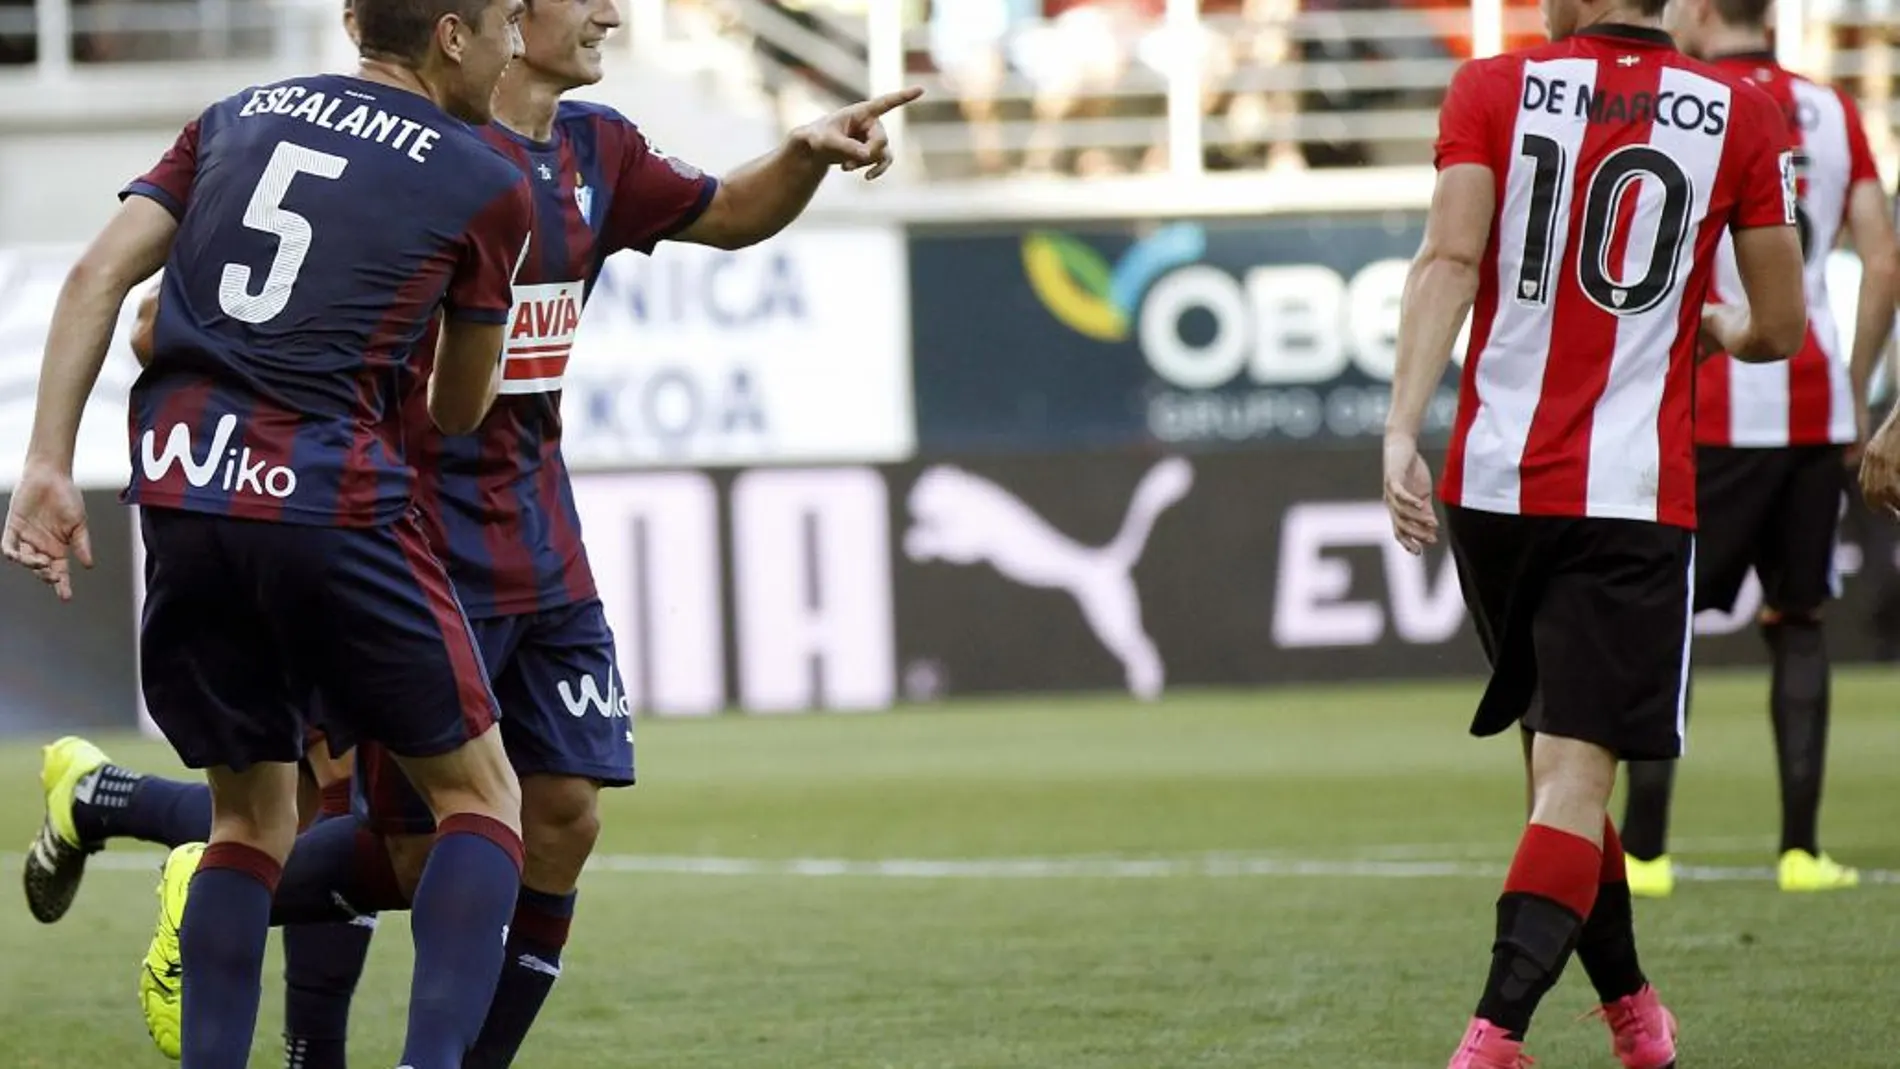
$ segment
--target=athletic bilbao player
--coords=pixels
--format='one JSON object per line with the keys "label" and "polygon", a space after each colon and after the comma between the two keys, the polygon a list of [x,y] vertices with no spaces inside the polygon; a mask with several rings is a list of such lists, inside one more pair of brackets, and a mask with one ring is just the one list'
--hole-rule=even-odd
{"label": "athletic bilbao player", "polygon": [[248,1064],[271,900],[297,829],[297,771],[310,695],[319,695],[327,722],[388,745],[430,800],[442,829],[415,895],[416,964],[403,1062],[410,1069],[456,1069],[475,1037],[498,976],[521,863],[518,786],[494,727],[496,712],[473,633],[411,507],[414,473],[404,459],[404,405],[427,358],[418,350],[432,320],[444,317],[427,389],[429,415],[450,433],[479,425],[498,389],[495,353],[506,335],[512,281],[533,224],[532,194],[522,174],[463,124],[487,119],[494,85],[516,50],[519,6],[506,0],[359,0],[364,61],[356,77],[317,75],[244,91],[205,110],[152,171],[126,187],[123,207],[70,273],[55,313],[27,466],[5,528],[4,551],[70,597],[68,553],[88,562],[85,516],[69,472],[79,417],[128,289],[165,265],[151,362],[130,395],[133,475],[126,499],[139,505],[149,579],[141,629],[142,680],[149,710],[187,766],[205,769],[212,788],[211,845],[174,851],[167,863],[163,918],[185,971],[179,1045],[189,1069],[237,1069]]}
{"label": "athletic bilbao player", "polygon": [[[508,967],[468,1066],[508,1065],[558,974],[578,877],[598,833],[597,790],[633,782],[631,722],[617,704],[573,707],[563,693],[625,694],[614,666],[613,639],[594,593],[559,441],[559,385],[582,305],[606,256],[625,247],[649,251],[664,238],[736,249],[766,239],[797,218],[832,165],[880,177],[892,162],[879,116],[916,98],[914,89],[855,105],[795,131],[781,149],[734,171],[721,182],[654,150],[637,128],[609,108],[558,101],[562,92],[600,78],[599,43],[620,21],[612,0],[536,0],[521,21],[525,52],[503,78],[485,137],[528,175],[536,196],[535,239],[519,273],[497,407],[478,434],[460,438],[418,435],[413,448],[421,473],[418,500],[474,626],[504,711],[502,735],[521,776],[527,864],[509,939]],[[374,830],[368,864],[355,825],[328,823],[301,839],[284,880],[272,919],[287,924],[287,1052],[298,1069],[343,1066],[349,991],[360,971],[366,939],[339,939],[330,925],[313,932],[296,923],[403,906],[435,827],[431,814],[383,748],[364,745],[358,755],[365,827]],[[119,769],[94,750],[89,768],[46,781],[73,784],[94,773],[126,782],[108,796],[48,788],[48,824],[77,824],[158,840],[189,834],[189,813],[165,781]],[[149,998],[144,1006],[155,1037],[167,1033],[176,1004]],[[395,852],[399,874],[391,872],[384,845]]]}
{"label": "athletic bilbao player", "polygon": [[[1764,89],[1779,105],[1799,144],[1800,234],[1805,259],[1809,327],[1803,348],[1785,364],[1750,364],[1718,356],[1699,366],[1696,404],[1698,534],[1695,608],[1730,611],[1751,566],[1762,584],[1761,631],[1772,657],[1770,704],[1782,804],[1778,881],[1784,891],[1821,891],[1857,886],[1859,873],[1834,861],[1818,845],[1818,817],[1826,759],[1830,668],[1822,628],[1821,608],[1834,592],[1833,557],[1846,477],[1847,450],[1866,437],[1868,383],[1891,332],[1897,275],[1894,228],[1859,113],[1846,95],[1783,70],[1774,60],[1765,23],[1770,0],[1675,0],[1669,26],[1686,51]],[[1675,761],[1631,763],[1622,833],[1632,894],[1660,897],[1672,893],[1675,873],[1665,848]],[[1863,264],[1851,360],[1844,360],[1827,291],[1827,258],[1846,228]],[[1718,300],[1740,299],[1733,258],[1725,243],[1714,280]]]}
{"label": "athletic bilbao player", "polygon": [[[1532,1015],[1575,951],[1596,987],[1620,1062],[1629,1069],[1663,1069],[1675,1062],[1674,1021],[1639,968],[1621,852],[1607,809],[1618,759],[1676,757],[1688,663],[1695,498],[1691,406],[1698,330],[1740,360],[1779,359],[1799,349],[1806,331],[1791,142],[1781,112],[1764,92],[1680,54],[1658,24],[1663,0],[1545,0],[1551,44],[1465,64],[1441,109],[1437,183],[1424,240],[1404,290],[1383,486],[1398,541],[1415,554],[1438,539],[1429,471],[1416,445],[1421,419],[1468,311],[1476,308],[1442,492],[1460,582],[1493,670],[1470,729],[1479,736],[1524,727],[1532,809],[1496,908],[1496,939],[1477,1010],[1449,1064],[1454,1069],[1517,1069]],[[1746,305],[1705,306],[1719,237],[1731,231]]]}

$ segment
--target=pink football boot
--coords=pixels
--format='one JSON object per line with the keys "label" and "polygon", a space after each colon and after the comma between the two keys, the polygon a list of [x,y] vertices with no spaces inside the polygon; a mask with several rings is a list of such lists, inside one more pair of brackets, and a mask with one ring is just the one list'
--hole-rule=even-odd
{"label": "pink football boot", "polygon": [[1533,1064],[1533,1060],[1523,1055],[1521,1042],[1508,1038],[1505,1030],[1484,1019],[1473,1017],[1463,1039],[1450,1061],[1447,1069],[1525,1069]]}
{"label": "pink football boot", "polygon": [[1599,1012],[1612,1032],[1613,1051],[1625,1069],[1673,1069],[1676,1061],[1675,1038],[1678,1026],[1675,1017],[1661,1004],[1653,987],[1646,985],[1636,993],[1603,1005]]}

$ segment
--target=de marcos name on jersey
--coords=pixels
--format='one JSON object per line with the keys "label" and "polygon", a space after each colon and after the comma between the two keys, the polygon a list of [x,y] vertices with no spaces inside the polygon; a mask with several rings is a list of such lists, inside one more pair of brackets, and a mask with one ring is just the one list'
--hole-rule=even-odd
{"label": "de marcos name on jersey", "polygon": [[1560,78],[1546,78],[1527,73],[1523,81],[1521,110],[1584,118],[1591,123],[1637,124],[1649,121],[1661,126],[1720,137],[1727,128],[1728,104],[1727,100],[1707,100],[1690,93],[1668,90],[1628,94],[1600,91],[1588,84],[1572,83]]}

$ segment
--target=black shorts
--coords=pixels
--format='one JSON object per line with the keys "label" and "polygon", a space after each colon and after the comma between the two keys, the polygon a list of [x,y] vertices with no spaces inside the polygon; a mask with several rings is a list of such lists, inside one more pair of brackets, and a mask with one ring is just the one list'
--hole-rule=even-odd
{"label": "black shorts", "polygon": [[1698,567],[1694,608],[1731,612],[1748,571],[1753,567],[1762,585],[1764,606],[1784,613],[1811,614],[1837,593],[1833,560],[1846,480],[1842,446],[1825,445],[1782,448],[1749,448],[1704,447],[1697,449]]}
{"label": "black shorts", "polygon": [[1644,521],[1497,514],[1453,507],[1447,525],[1464,596],[1493,672],[1470,727],[1473,735],[1492,736],[1520,722],[1531,731],[1595,743],[1626,759],[1674,758],[1681,754],[1683,710],[1689,663],[1690,586],[1694,560],[1694,535],[1685,529]]}

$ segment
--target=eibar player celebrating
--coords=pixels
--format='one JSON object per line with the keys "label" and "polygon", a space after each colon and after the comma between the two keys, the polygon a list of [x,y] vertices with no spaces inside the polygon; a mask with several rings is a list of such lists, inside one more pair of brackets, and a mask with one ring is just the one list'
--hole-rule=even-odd
{"label": "eibar player celebrating", "polygon": [[[600,79],[600,42],[620,21],[613,0],[534,0],[520,22],[525,49],[496,90],[493,121],[482,135],[527,175],[535,195],[535,236],[520,268],[496,407],[477,433],[461,438],[419,434],[411,442],[420,474],[417,501],[472,621],[503,711],[502,738],[521,779],[526,862],[503,977],[467,1066],[509,1065],[558,974],[579,875],[598,835],[598,789],[633,782],[631,721],[605,713],[571,716],[558,690],[580,678],[620,694],[612,638],[594,591],[560,446],[559,388],[581,308],[606,256],[627,247],[648,251],[665,238],[736,249],[766,239],[797,218],[832,165],[878,177],[892,164],[879,116],[918,97],[913,89],[848,107],[793,132],[781,148],[717,180],[654,150],[637,128],[607,107],[559,101],[565,91]],[[338,898],[360,913],[401,906],[435,828],[430,813],[383,748],[364,745],[357,754],[360,826],[332,820],[305,835],[292,855],[273,916],[279,923],[339,916]],[[343,1065],[348,987],[360,970],[363,942],[312,937],[287,931],[287,1049],[300,1069]],[[69,788],[97,772],[134,781],[113,795],[135,810],[146,795],[158,806],[172,796],[152,779],[137,780],[91,749],[84,761],[64,760],[59,775],[47,775],[49,826],[95,826],[89,792]],[[178,1009],[173,991],[152,979],[144,999],[148,1023],[163,1050]],[[175,928],[163,917],[148,958],[147,977],[162,977],[176,959]],[[75,836],[61,846],[73,858],[98,845]],[[150,828],[153,822],[126,811],[114,826]],[[164,829],[165,838],[203,834],[183,826]]]}
{"label": "eibar player celebrating", "polygon": [[131,502],[137,504],[149,579],[139,638],[146,705],[185,765],[204,769],[212,789],[210,845],[174,851],[165,864],[165,900],[184,977],[178,1036],[187,1069],[241,1069],[249,1063],[272,900],[297,831],[297,768],[313,693],[329,723],[387,744],[426,793],[442,830],[415,892],[415,963],[402,1061],[406,1069],[460,1069],[503,965],[502,935],[514,908],[522,862],[518,784],[494,729],[497,712],[470,626],[410,507],[415,476],[404,451],[410,395],[421,395],[431,421],[457,434],[479,426],[495,396],[512,279],[526,246],[534,212],[527,180],[465,125],[486,120],[496,81],[514,54],[520,5],[510,0],[359,0],[364,59],[356,76],[312,75],[244,91],[204,109],[151,171],[127,185],[118,211],[67,276],[48,341],[31,444],[0,548],[70,597],[69,558],[89,563],[85,510],[70,476],[75,433],[129,289],[165,265],[149,365],[130,393]]}
{"label": "eibar player celebrating", "polygon": [[[1777,101],[1799,145],[1800,221],[1808,304],[1808,333],[1801,350],[1785,363],[1752,364],[1717,355],[1699,367],[1696,402],[1698,535],[1695,608],[1731,611],[1751,565],[1761,582],[1764,603],[1758,619],[1772,662],[1770,706],[1782,798],[1778,882],[1785,891],[1820,891],[1856,886],[1859,874],[1829,857],[1819,846],[1818,820],[1827,747],[1830,672],[1821,613],[1834,588],[1833,560],[1849,449],[1866,436],[1868,384],[1890,334],[1900,268],[1888,206],[1858,113],[1848,96],[1780,68],[1771,53],[1765,21],[1770,0],[1672,0],[1668,24],[1684,50],[1760,87]],[[1623,835],[1632,894],[1661,897],[1671,893],[1676,879],[1665,848],[1675,761],[1630,763]],[[1844,362],[1827,288],[1827,259],[1844,227],[1863,262],[1852,357]],[[1732,252],[1724,243],[1715,278],[1715,295],[1724,302],[1742,300]]]}
{"label": "eibar player celebrating", "polygon": [[[1442,492],[1460,583],[1493,671],[1470,728],[1478,736],[1524,728],[1531,811],[1497,904],[1489,974],[1450,1069],[1518,1069],[1534,1011],[1576,953],[1596,990],[1618,1060],[1628,1069],[1665,1069],[1676,1062],[1675,1023],[1639,965],[1621,849],[1606,810],[1619,758],[1672,758],[1680,752],[1682,695],[1688,671],[1695,498],[1691,408],[1698,331],[1741,360],[1778,359],[1800,348],[1805,327],[1791,139],[1779,110],[1764,92],[1680,54],[1659,24],[1663,0],[1544,0],[1550,44],[1468,63],[1456,75],[1441,111],[1436,183],[1424,240],[1404,289],[1384,459],[1384,493],[1398,542],[1416,554],[1439,537],[1429,469],[1418,451],[1417,431],[1467,312],[1475,311]],[[1731,231],[1746,304],[1704,307],[1720,236]]]}

